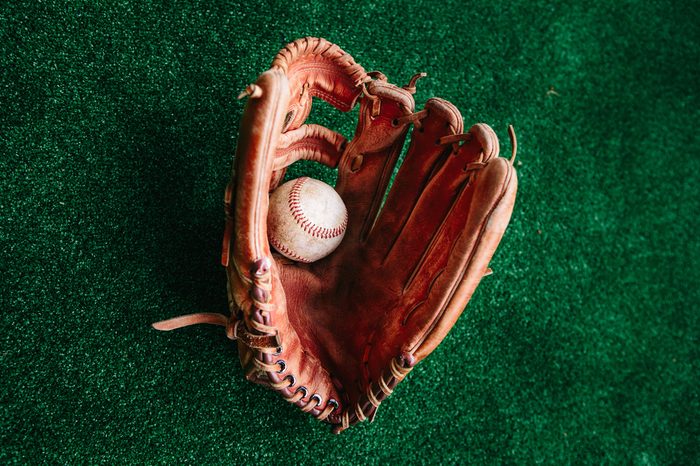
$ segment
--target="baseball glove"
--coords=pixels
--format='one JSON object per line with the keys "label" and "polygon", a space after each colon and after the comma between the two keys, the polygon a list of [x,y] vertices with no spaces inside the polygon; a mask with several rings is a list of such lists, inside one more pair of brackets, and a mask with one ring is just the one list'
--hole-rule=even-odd
{"label": "baseball glove", "polygon": [[[304,38],[287,45],[275,58],[271,67],[241,94],[249,98],[241,122],[234,168],[225,196],[226,223],[221,260],[227,271],[230,316],[214,313],[193,314],[156,323],[153,327],[164,331],[202,322],[224,326],[228,337],[237,340],[241,363],[248,379],[269,386],[300,409],[333,425],[335,433],[375,416],[377,408],[412,368],[434,350],[457,320],[482,277],[490,272],[488,265],[510,219],[517,187],[514,132],[509,128],[514,152],[510,160],[499,158],[499,144],[494,131],[486,124],[476,124],[465,132],[460,111],[444,99],[430,98],[422,109],[415,112],[413,96],[419,73],[404,88],[391,84],[381,72],[367,72],[336,45],[319,38]],[[268,194],[282,181],[287,166],[300,159],[313,160],[338,170],[336,189],[348,208],[347,232],[338,249],[315,263],[295,262],[271,251],[267,233]],[[304,123],[310,111],[313,96],[324,100],[345,113],[359,103],[359,120],[352,140],[326,127]],[[410,129],[410,146],[385,200],[390,178]]]}

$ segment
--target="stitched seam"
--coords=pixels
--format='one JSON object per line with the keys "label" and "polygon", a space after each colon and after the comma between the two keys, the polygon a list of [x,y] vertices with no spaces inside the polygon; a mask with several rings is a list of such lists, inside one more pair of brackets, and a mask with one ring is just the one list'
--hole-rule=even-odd
{"label": "stitched seam", "polygon": [[286,256],[301,262],[308,263],[312,261],[295,253],[291,250],[282,244],[277,241],[275,237],[270,237],[270,241],[274,248]]}
{"label": "stitched seam", "polygon": [[310,91],[311,97],[315,96],[319,97],[323,99],[337,107],[346,108],[348,107],[338,98],[329,93],[323,91],[319,89],[315,89]]}
{"label": "stitched seam", "polygon": [[274,59],[272,66],[281,68],[286,73],[288,73],[290,66],[299,60],[306,57],[316,60],[325,60],[339,67],[353,79],[357,85],[370,79],[369,78],[362,66],[356,63],[352,57],[346,52],[336,45],[329,42],[324,39],[307,37],[295,41],[285,46],[277,55]]}
{"label": "stitched seam", "polygon": [[307,233],[314,237],[325,239],[334,238],[343,234],[347,226],[348,220],[347,211],[343,222],[338,227],[332,228],[328,228],[317,225],[310,220],[303,210],[300,199],[301,190],[308,179],[309,178],[300,178],[295,183],[291,189],[288,204],[291,213],[297,224]]}

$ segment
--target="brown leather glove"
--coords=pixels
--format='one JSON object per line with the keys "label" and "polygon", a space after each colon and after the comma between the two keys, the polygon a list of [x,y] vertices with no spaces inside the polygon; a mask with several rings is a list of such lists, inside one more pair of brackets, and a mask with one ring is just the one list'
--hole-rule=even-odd
{"label": "brown leather glove", "polygon": [[[225,200],[227,219],[222,258],[228,276],[230,317],[219,314],[195,314],[153,324],[157,329],[168,330],[199,322],[226,326],[228,337],[237,339],[241,362],[247,378],[270,387],[304,411],[335,426],[336,433],[374,416],[378,407],[408,372],[440,343],[456,321],[483,276],[508,223],[516,194],[517,179],[513,164],[515,142],[512,127],[513,156],[510,161],[499,157],[498,138],[489,126],[479,123],[464,133],[461,114],[450,102],[437,98],[429,99],[423,109],[414,113],[415,76],[407,87],[395,87],[380,73],[368,73],[339,47],[319,38],[304,38],[288,45],[275,57],[272,67],[243,93],[249,97],[241,124],[234,169]],[[310,264],[293,262],[271,251],[267,234],[268,193],[282,180],[286,167],[299,159],[310,159],[338,169],[337,191],[346,204],[349,216],[346,234],[338,249],[325,258]],[[349,111],[359,102],[359,121],[352,141],[325,127],[305,123],[313,97],[322,98],[341,111]],[[410,146],[383,207],[382,202],[406,136],[412,125]]]}

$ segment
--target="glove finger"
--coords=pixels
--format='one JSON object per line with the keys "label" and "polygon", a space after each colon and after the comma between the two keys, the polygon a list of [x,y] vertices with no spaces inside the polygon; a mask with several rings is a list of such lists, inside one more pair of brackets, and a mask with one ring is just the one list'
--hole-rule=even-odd
{"label": "glove finger", "polygon": [[347,142],[342,135],[325,127],[314,124],[307,124],[281,135],[278,142],[274,163],[273,170],[279,170],[287,167],[298,160],[313,160],[332,168],[336,168]]}
{"label": "glove finger", "polygon": [[441,238],[442,230],[465,212],[458,211],[458,200],[464,194],[468,196],[472,189],[469,185],[474,173],[472,164],[483,157],[484,141],[489,141],[493,132],[487,125],[474,125],[468,135],[462,135],[468,139],[461,145],[446,144],[449,152],[442,165],[434,171],[414,207],[409,214],[388,251],[383,262],[388,269],[399,271],[394,276],[400,287],[407,288],[415,277],[417,270],[425,260],[426,256],[432,249],[447,246],[436,241]]}
{"label": "glove finger", "polygon": [[382,81],[374,81],[367,86],[368,94],[361,100],[358,124],[354,138],[348,143],[338,167],[338,179],[336,189],[345,203],[348,211],[348,225],[341,248],[356,248],[358,242],[363,242],[376,217],[384,197],[394,167],[403,146],[408,126],[395,124],[397,120],[413,112],[414,104],[412,95],[407,91]]}
{"label": "glove finger", "polygon": [[321,98],[339,110],[346,112],[352,109],[361,93],[359,86],[370,79],[363,67],[356,63],[353,58],[339,47],[321,38],[306,37],[288,44],[278,53],[273,62],[273,68],[279,68],[285,72],[289,80],[290,98],[288,112],[285,118],[284,131],[299,128],[310,114],[313,97]]}
{"label": "glove finger", "polygon": [[435,170],[441,166],[451,150],[449,146],[435,144],[440,137],[462,133],[463,127],[462,117],[456,107],[442,99],[434,98],[428,100],[423,111],[427,114],[422,120],[416,123],[412,133],[410,146],[381,212],[368,238],[367,248],[375,258],[382,261],[404,225]]}
{"label": "glove finger", "polygon": [[282,134],[279,139],[274,161],[272,177],[268,191],[273,191],[282,182],[288,166],[299,160],[312,160],[323,164],[331,168],[336,168],[343,150],[348,141],[338,133],[319,125],[308,124]]}
{"label": "glove finger", "polygon": [[456,205],[456,218],[447,223],[434,242],[431,249],[426,252],[425,259],[416,271],[416,277],[407,290],[407,297],[411,301],[400,323],[413,338],[404,343],[408,352],[415,355],[418,361],[423,359],[442,341],[466,306],[482,277],[487,274],[488,265],[501,239],[510,219],[517,189],[517,176],[513,167],[506,159],[496,158],[477,174],[476,178],[467,191],[461,195]]}
{"label": "glove finger", "polygon": [[514,168],[505,159],[499,158],[490,162],[460,194],[455,202],[453,211],[426,251],[414,278],[401,295],[400,304],[393,307],[400,313],[385,320],[374,340],[383,342],[381,346],[372,347],[376,354],[368,358],[370,373],[381,373],[390,357],[397,354],[411,354],[419,361],[429,354],[442,340],[455,323],[482,277],[508,223],[512,210],[517,188],[517,179]]}
{"label": "glove finger", "polygon": [[[236,175],[233,185],[231,198],[235,198],[231,214],[235,228],[236,241],[229,247],[224,248],[229,257],[222,257],[222,261],[233,266],[235,270],[229,271],[243,276],[244,281],[250,281],[249,272],[255,263],[263,259],[267,260],[271,257],[267,235],[268,189],[270,185],[274,160],[274,153],[284,120],[289,92],[286,78],[281,71],[273,69],[262,74],[255,83],[260,92],[258,96],[249,98],[242,119],[239,134],[234,171]],[[228,243],[233,232],[228,230]]]}

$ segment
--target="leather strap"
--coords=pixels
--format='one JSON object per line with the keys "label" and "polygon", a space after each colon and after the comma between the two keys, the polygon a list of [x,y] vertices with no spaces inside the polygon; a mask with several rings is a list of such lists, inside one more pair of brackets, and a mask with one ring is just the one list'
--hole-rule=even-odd
{"label": "leather strap", "polygon": [[226,327],[228,337],[233,340],[239,340],[248,347],[252,349],[277,348],[281,345],[278,335],[256,335],[248,332],[244,322],[235,320],[219,313],[196,313],[185,315],[153,323],[152,327],[157,330],[164,331],[169,331],[193,325],[202,324],[208,324]]}
{"label": "leather strap", "polygon": [[217,325],[225,327],[229,324],[229,317],[219,313],[195,313],[193,314],[184,315],[169,319],[153,323],[152,327],[157,330],[164,331],[170,331],[184,327],[199,324],[208,324]]}

